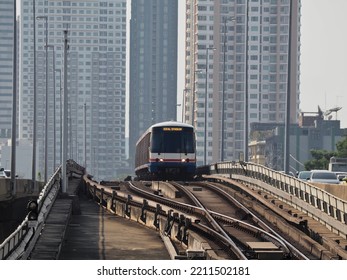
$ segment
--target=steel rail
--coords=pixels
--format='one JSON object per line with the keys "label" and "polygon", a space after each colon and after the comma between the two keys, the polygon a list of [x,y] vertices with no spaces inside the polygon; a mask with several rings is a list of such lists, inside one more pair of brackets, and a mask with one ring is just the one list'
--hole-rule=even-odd
{"label": "steel rail", "polygon": [[[296,256],[297,258],[304,259],[308,260],[309,259],[289,242],[278,233],[269,226],[267,224],[251,211],[238,201],[228,193],[222,189],[219,188],[209,183],[203,183],[203,184],[212,189],[218,192],[225,197],[230,200],[237,205],[244,211],[253,217],[251,218],[257,221],[256,222],[262,226],[262,227],[270,232],[269,236],[271,236],[281,244],[285,249],[289,254],[289,252]],[[223,216],[225,215],[215,212],[212,211],[212,213],[218,215]],[[240,222],[244,223],[243,221]]]}
{"label": "steel rail", "polygon": [[214,220],[213,218],[204,207],[198,207],[184,203],[179,202],[166,198],[162,197],[158,197],[158,196],[149,192],[143,190],[137,187],[130,182],[127,182],[131,189],[156,201],[171,207],[180,209],[187,210],[205,218],[211,223],[214,223],[217,228],[215,228],[216,235],[224,237],[225,242],[227,242],[229,247],[237,257],[241,260],[247,260],[247,258],[237,246],[218,224]]}
{"label": "steel rail", "polygon": [[[218,224],[218,228],[220,228],[219,224],[214,220],[217,220],[232,224],[236,224],[241,227],[250,232],[256,232],[264,239],[275,244],[287,255],[289,255],[291,251],[288,247],[289,247],[280,236],[276,236],[270,233],[259,227],[255,226],[243,221],[211,210],[206,209],[196,197],[192,193],[176,183],[172,184],[177,187],[183,191],[189,196],[191,200],[197,201],[198,204],[206,210],[208,214],[214,221],[214,223]],[[240,208],[257,220],[258,222],[267,226],[267,225],[241,204],[237,201],[236,206]],[[213,186],[209,187],[219,194],[220,194],[219,189]],[[225,192],[221,193],[224,194],[228,197],[230,196],[234,203],[234,199],[230,195]],[[228,234],[222,229],[221,230],[230,238]],[[304,256],[301,256],[302,259],[309,259]],[[208,183],[201,183],[197,185],[204,185]],[[269,228],[272,232],[274,231],[270,228]]]}
{"label": "steel rail", "polygon": [[235,248],[240,259],[247,259],[247,258],[244,254],[238,247],[235,243],[219,224],[216,221],[210,213],[210,212],[192,193],[180,185],[180,184],[172,182],[171,184],[178,188],[180,190],[184,192],[189,198],[193,200],[196,205],[202,209],[205,213],[204,215],[208,220],[215,230],[225,237]]}

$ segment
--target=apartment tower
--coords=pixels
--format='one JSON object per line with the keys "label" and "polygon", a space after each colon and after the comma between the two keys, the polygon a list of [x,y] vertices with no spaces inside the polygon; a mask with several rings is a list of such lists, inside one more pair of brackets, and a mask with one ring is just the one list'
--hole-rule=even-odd
{"label": "apartment tower", "polygon": [[13,87],[13,69],[14,41],[14,0],[10,0],[6,1],[0,1],[0,141],[11,138],[12,124],[12,115]]}
{"label": "apartment tower", "polygon": [[135,145],[140,136],[153,124],[164,121],[176,120],[177,102],[177,38],[178,0],[132,0],[130,28],[130,105],[129,128],[129,162],[133,167],[134,161]]}
{"label": "apartment tower", "polygon": [[[68,158],[73,159],[82,165],[86,165],[87,172],[94,175],[96,179],[114,179],[118,174],[117,170],[125,166],[125,123],[126,89],[126,12],[127,0],[87,0],[83,1],[71,0],[62,1],[54,0],[36,0],[35,19],[36,33],[36,86],[37,108],[33,107],[34,87],[33,75],[34,25],[33,0],[21,0],[20,73],[21,77],[20,90],[20,99],[19,134],[20,138],[33,139],[33,118],[35,108],[37,113],[37,130],[38,168],[37,173],[43,175],[45,167],[45,122],[47,117],[48,125],[48,175],[52,174],[53,170],[61,163],[61,119],[62,89],[64,89],[64,63],[63,59],[64,43],[64,30],[68,31],[67,75],[68,117]],[[46,50],[45,46],[46,38],[48,42],[48,68],[46,71]],[[56,139],[56,163],[53,162],[54,140],[54,134]],[[48,101],[48,107],[47,114],[45,108]],[[46,91],[46,78],[48,86]],[[56,117],[54,122],[54,111]]]}
{"label": "apartment tower", "polygon": [[[246,122],[248,127],[252,122],[273,123],[285,123],[288,80],[290,84],[290,123],[296,122],[299,108],[299,90],[300,24],[300,0],[292,0],[292,17],[290,22],[290,0],[186,0],[186,44],[185,89],[185,97],[184,118],[185,122],[193,124],[197,132],[197,156],[198,164],[207,164],[224,160],[237,160],[245,154],[245,142]],[[291,39],[288,33],[291,29]],[[291,46],[291,55],[288,54]]]}

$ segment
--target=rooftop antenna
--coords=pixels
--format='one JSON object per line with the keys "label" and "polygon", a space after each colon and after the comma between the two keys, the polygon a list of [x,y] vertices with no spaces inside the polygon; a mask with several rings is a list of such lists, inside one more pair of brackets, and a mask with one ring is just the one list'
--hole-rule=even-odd
{"label": "rooftop antenna", "polygon": [[329,121],[331,118],[330,113],[331,115],[334,111],[336,115],[336,121],[337,119],[337,112],[343,108],[341,107],[336,107],[329,109],[325,111],[324,116],[328,117]]}
{"label": "rooftop antenna", "polygon": [[327,103],[326,98],[326,90],[325,93],[325,100],[324,109],[325,111],[327,107],[326,103],[327,105],[326,101]]}
{"label": "rooftop antenna", "polygon": [[333,111],[331,112],[335,112],[336,119],[337,121],[337,112],[343,108],[341,107],[335,107],[329,110]]}

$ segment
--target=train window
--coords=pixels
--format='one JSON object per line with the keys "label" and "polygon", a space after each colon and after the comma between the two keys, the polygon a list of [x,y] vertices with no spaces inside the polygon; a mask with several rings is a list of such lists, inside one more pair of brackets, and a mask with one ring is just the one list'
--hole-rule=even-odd
{"label": "train window", "polygon": [[166,129],[161,128],[153,128],[152,136],[151,141],[152,147],[151,152],[156,153],[195,153],[195,140],[194,133],[192,129],[170,128],[172,129],[164,128]]}

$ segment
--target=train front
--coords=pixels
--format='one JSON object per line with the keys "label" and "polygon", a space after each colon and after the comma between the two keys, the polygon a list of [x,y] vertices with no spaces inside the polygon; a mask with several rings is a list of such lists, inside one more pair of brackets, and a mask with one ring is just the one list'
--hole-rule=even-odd
{"label": "train front", "polygon": [[185,126],[165,126],[153,127],[150,144],[150,164],[149,169],[150,173],[159,179],[164,180],[176,179],[179,180],[192,179],[195,174],[196,165],[195,142],[195,135],[193,127],[187,125]]}

